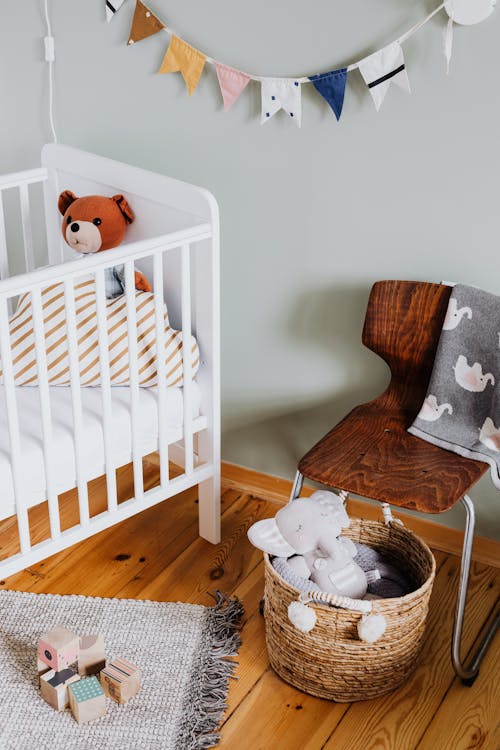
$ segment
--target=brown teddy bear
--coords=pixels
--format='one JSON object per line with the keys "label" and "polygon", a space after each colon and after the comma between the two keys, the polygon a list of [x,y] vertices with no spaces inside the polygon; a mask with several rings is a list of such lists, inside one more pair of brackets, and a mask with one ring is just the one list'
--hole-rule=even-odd
{"label": "brown teddy bear", "polygon": [[[65,240],[72,249],[83,254],[92,254],[116,247],[123,241],[128,225],[134,221],[134,214],[124,196],[120,194],[112,197],[94,195],[78,197],[68,189],[59,195],[58,208],[63,217],[62,233]],[[123,294],[125,286],[124,275],[124,265],[105,270],[106,288],[106,296],[112,298]],[[140,271],[135,271],[135,289],[151,293],[152,288],[146,277]]]}

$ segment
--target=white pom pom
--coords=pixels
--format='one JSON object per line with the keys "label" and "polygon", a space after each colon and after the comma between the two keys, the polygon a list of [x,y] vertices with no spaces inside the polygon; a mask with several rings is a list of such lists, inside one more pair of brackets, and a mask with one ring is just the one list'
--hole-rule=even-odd
{"label": "white pom pom", "polygon": [[298,601],[292,601],[288,608],[288,616],[291,623],[300,631],[306,633],[311,631],[314,627],[316,623],[316,614],[313,608],[309,607]]}
{"label": "white pom pom", "polygon": [[362,617],[358,624],[358,635],[361,640],[370,643],[374,643],[382,636],[385,631],[387,624],[385,617],[381,615],[369,614]]}

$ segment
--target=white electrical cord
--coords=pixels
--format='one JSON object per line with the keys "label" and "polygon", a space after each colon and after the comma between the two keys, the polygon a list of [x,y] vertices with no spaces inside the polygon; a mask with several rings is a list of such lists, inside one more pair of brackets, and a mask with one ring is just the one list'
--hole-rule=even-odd
{"label": "white electrical cord", "polygon": [[45,17],[47,33],[44,39],[45,49],[45,59],[48,63],[49,77],[49,119],[53,142],[56,143],[58,142],[54,119],[54,75],[55,49],[54,38],[52,34],[48,4],[48,0],[44,0]]}

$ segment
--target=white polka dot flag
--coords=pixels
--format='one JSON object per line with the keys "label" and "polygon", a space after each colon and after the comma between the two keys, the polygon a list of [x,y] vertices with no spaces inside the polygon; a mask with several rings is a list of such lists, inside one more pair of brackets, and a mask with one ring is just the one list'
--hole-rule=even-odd
{"label": "white polka dot flag", "polygon": [[109,23],[114,16],[122,6],[126,0],[105,0],[106,18]]}
{"label": "white polka dot flag", "polygon": [[[454,22],[466,24],[477,23],[491,14],[497,0],[449,0],[443,1],[423,19],[412,26],[396,40],[363,59],[333,69],[324,65],[327,71],[295,77],[270,77],[251,74],[224,64],[192,46],[165,24],[140,0],[135,0],[135,10],[128,43],[133,44],[162,30],[168,34],[171,41],[158,73],[181,72],[190,95],[195,91],[208,64],[214,66],[222,96],[223,108],[226,113],[239,98],[250,82],[255,82],[261,85],[261,124],[271,119],[278,111],[283,110],[283,119],[292,120],[300,129],[302,120],[301,88],[303,84],[312,84],[312,88],[334,112],[336,119],[340,120],[343,110],[347,82],[355,71],[359,71],[372,97],[378,112],[392,83],[410,93],[410,86],[401,45],[416,33],[442,11],[446,11],[447,35],[444,50],[448,66],[451,55],[451,27]],[[105,0],[106,16],[109,22],[126,0]]]}
{"label": "white polka dot flag", "polygon": [[282,108],[286,113],[296,124],[300,129],[301,123],[301,86],[299,81],[295,79],[283,78],[264,78],[261,83],[261,95],[262,103],[261,124],[265,122]]}

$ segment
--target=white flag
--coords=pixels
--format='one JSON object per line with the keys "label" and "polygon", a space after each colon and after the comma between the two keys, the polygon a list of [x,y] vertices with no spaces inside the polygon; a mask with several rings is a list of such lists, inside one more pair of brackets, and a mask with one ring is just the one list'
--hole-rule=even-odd
{"label": "white flag", "polygon": [[108,23],[113,18],[115,14],[121,7],[126,0],[105,0],[106,12],[106,16]]}
{"label": "white flag", "polygon": [[301,84],[296,80],[288,78],[266,78],[262,80],[261,87],[262,105],[261,124],[265,122],[269,119],[282,108],[295,122],[298,128],[301,126]]}
{"label": "white flag", "polygon": [[359,64],[359,70],[369,89],[378,112],[392,82],[409,92],[410,86],[405,66],[402,48],[398,42],[394,42],[362,60]]}

